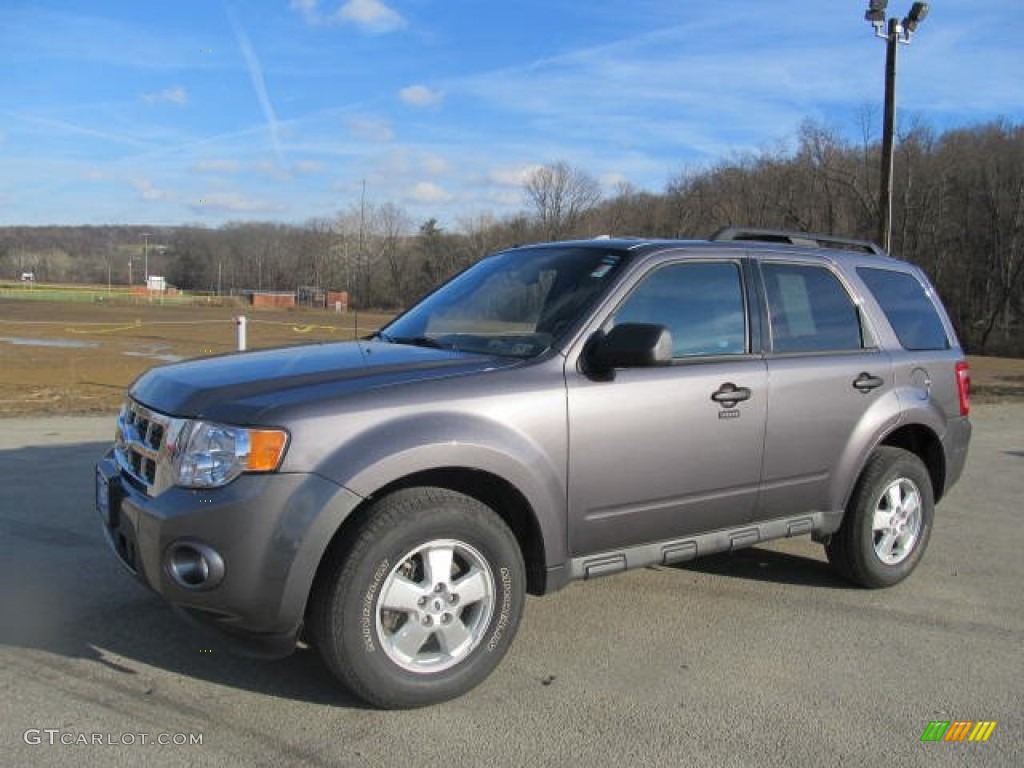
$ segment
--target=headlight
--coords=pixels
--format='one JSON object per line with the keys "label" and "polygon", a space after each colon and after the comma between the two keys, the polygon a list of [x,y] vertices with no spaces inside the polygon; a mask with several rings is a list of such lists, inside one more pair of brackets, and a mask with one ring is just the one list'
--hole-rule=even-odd
{"label": "headlight", "polygon": [[267,472],[276,470],[284,453],[288,436],[283,430],[242,428],[199,421],[195,421],[188,426],[180,442],[181,448],[175,462],[178,485],[193,488],[208,488],[226,485],[244,472]]}

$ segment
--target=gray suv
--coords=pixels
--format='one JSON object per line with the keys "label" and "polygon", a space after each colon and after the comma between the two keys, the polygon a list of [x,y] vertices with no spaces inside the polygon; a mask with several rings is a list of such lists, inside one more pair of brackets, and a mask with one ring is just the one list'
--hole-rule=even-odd
{"label": "gray suv", "polygon": [[947,316],[923,272],[864,243],[804,234],[727,228],[706,242],[604,238],[512,248],[482,259],[367,339],[228,355],[157,367],[137,379],[117,420],[116,443],[97,468],[97,503],[107,540],[128,570],[185,613],[213,625],[250,652],[284,656],[304,637],[351,692],[381,708],[415,707],[457,697],[482,681],[504,657],[521,620],[525,594],[547,594],[570,583],[655,564],[673,564],[782,537],[809,535],[822,544],[839,575],[861,587],[888,587],[906,578],[922,558],[932,529],[934,505],[959,478],[970,437],[967,363]]}

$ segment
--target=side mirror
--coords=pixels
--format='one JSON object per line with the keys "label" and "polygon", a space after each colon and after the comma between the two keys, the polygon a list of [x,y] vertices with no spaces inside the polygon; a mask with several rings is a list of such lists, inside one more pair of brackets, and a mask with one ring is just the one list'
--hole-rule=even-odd
{"label": "side mirror", "polygon": [[597,334],[592,338],[584,354],[586,372],[600,376],[607,376],[617,368],[648,367],[667,365],[671,363],[673,346],[671,334],[665,326],[654,324],[627,323],[615,327],[606,334]]}

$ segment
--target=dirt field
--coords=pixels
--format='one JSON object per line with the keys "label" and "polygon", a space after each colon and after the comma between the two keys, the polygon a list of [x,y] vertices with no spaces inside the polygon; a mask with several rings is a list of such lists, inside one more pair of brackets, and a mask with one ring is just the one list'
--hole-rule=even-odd
{"label": "dirt field", "polygon": [[[128,306],[0,299],[0,416],[108,412],[117,409],[131,380],[151,366],[176,360],[236,350],[236,315],[246,314],[248,347],[252,349],[316,341],[347,340],[379,328],[391,316],[378,314],[343,314],[313,310],[261,310],[208,306],[162,306],[157,303]],[[1024,360],[971,357],[972,388],[976,403],[1024,399]]]}
{"label": "dirt field", "polygon": [[125,389],[135,377],[152,366],[177,360],[236,350],[236,316],[244,313],[247,318],[248,349],[321,341],[340,341],[366,334],[381,326],[391,316],[351,312],[344,314],[314,310],[255,310],[250,307],[162,306],[157,303],[128,306],[0,299],[0,416],[105,412],[116,410],[124,396]]}

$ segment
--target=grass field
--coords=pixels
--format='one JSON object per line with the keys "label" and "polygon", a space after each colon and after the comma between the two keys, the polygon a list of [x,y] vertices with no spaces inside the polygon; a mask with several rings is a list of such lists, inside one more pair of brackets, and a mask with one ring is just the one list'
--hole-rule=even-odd
{"label": "grass field", "polygon": [[[254,349],[316,341],[344,341],[371,332],[390,319],[390,314],[343,314],[314,310],[260,310],[207,306],[115,305],[99,302],[22,301],[0,298],[0,416],[105,412],[116,411],[131,380],[150,367],[171,361],[233,351],[236,347],[236,317],[241,311],[246,315],[248,348]],[[976,401],[1024,400],[1024,360],[972,357],[972,387]]]}
{"label": "grass field", "polygon": [[99,303],[8,300],[0,297],[0,416],[29,414],[111,412],[122,402],[125,389],[136,376],[156,364],[236,350],[236,316],[243,312],[247,318],[247,347],[253,349],[317,341],[341,341],[371,332],[388,320],[391,315],[355,313],[340,314],[318,310],[257,310],[245,308],[143,304],[128,306]]}

